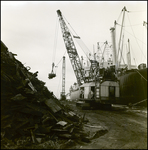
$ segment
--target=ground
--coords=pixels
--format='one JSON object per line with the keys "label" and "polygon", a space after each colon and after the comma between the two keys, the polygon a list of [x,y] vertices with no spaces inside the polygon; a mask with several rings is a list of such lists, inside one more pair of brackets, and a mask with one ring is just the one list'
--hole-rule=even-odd
{"label": "ground", "polygon": [[[67,107],[69,108],[78,115],[79,115],[84,118],[83,130],[84,130],[86,134],[86,138],[83,142],[79,140],[75,141],[71,139],[54,139],[54,141],[50,140],[40,144],[32,144],[32,141],[29,146],[23,147],[21,146],[23,145],[14,145],[9,142],[8,143],[5,147],[1,147],[1,149],[147,149],[147,107],[134,107],[130,108],[126,106],[113,105],[111,109],[105,110],[101,109],[97,110],[92,109],[88,110],[84,110],[79,107],[77,107],[75,102],[65,101],[64,101],[60,103],[62,103]],[[89,139],[88,141],[86,140]]]}
{"label": "ground", "polygon": [[85,114],[85,119],[88,119],[89,121],[87,124],[92,127],[89,127],[89,131],[90,133],[99,130],[99,128],[105,129],[108,131],[103,134],[93,139],[92,139],[90,143],[81,143],[71,148],[78,149],[147,149],[147,108],[141,107],[135,107],[131,108],[123,106],[115,105],[113,105],[111,110],[83,110],[76,106],[74,102],[63,102],[68,104],[70,108],[71,108],[75,111],[74,112],[78,114],[83,115]]}

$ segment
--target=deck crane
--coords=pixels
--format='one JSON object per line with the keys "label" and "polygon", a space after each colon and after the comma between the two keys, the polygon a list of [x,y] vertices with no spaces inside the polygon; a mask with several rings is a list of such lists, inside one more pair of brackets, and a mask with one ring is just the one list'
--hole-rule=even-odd
{"label": "deck crane", "polygon": [[57,15],[58,13],[59,20],[61,27],[63,37],[64,41],[67,51],[68,54],[73,68],[74,72],[76,76],[77,82],[79,86],[83,84],[86,81],[84,73],[84,68],[83,70],[82,65],[78,54],[74,43],[72,37],[68,28],[63,18],[62,14],[60,10],[57,10]]}

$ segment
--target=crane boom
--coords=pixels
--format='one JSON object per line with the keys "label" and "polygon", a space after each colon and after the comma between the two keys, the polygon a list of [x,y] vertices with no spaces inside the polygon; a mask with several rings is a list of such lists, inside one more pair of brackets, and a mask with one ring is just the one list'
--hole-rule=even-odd
{"label": "crane boom", "polygon": [[72,37],[68,28],[62,16],[62,14],[60,10],[57,10],[57,13],[58,15],[61,28],[64,41],[67,51],[68,54],[73,68],[74,72],[76,76],[77,82],[79,86],[83,84],[82,83],[86,82],[85,81],[84,72],[84,68],[83,70],[82,65],[78,54],[74,43]]}

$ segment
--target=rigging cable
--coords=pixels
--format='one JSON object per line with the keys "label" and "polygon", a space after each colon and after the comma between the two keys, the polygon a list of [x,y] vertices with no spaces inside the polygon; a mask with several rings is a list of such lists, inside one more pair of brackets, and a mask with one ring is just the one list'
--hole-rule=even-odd
{"label": "rigging cable", "polygon": [[[122,27],[129,27],[134,26],[138,26],[142,25],[142,23],[138,23],[140,24],[128,25]],[[117,23],[116,24],[120,26],[122,25],[118,23]]]}
{"label": "rigging cable", "polygon": [[63,57],[64,56],[65,56],[66,50],[64,53],[64,55],[63,54],[62,57],[59,62],[58,62],[56,66],[58,66],[61,61],[62,61]]}
{"label": "rigging cable", "polygon": [[[65,17],[63,16],[66,21],[70,27],[71,27],[75,34],[75,35],[79,36],[78,35],[72,27]],[[72,33],[72,35],[73,35],[73,34]]]}
{"label": "rigging cable", "polygon": [[[89,52],[90,54],[90,51],[82,40],[78,35],[74,29],[72,27],[65,17],[63,18],[65,19],[67,23],[73,31],[74,32],[76,36],[74,36],[74,35],[69,29],[69,31],[71,34],[71,36],[72,34],[75,39],[81,39],[81,43],[80,45],[80,42],[77,41],[80,41],[80,40],[76,40],[76,41],[83,51],[89,60],[88,54],[86,53]],[[84,51],[84,48],[82,47],[82,43],[84,45],[86,50],[88,50],[86,51],[88,52]]]}
{"label": "rigging cable", "polygon": [[[141,51],[144,57],[146,58],[144,54],[143,53],[143,52],[140,47],[137,41],[137,39],[134,33],[132,26],[131,27],[132,31],[136,40],[137,44],[139,47],[139,48]],[[129,17],[128,15],[128,18],[131,26],[131,23]]]}
{"label": "rigging cable", "polygon": [[[143,22],[143,26],[145,26],[146,28],[143,27],[142,33],[143,37],[142,37],[144,42],[145,39],[144,36],[145,36],[144,32],[145,34],[147,30],[147,26],[146,26],[147,24],[144,20]],[[143,49],[143,43],[142,45],[142,51]],[[141,56],[141,62],[142,60],[142,54]],[[145,43],[145,45],[146,45],[146,44]],[[147,50],[147,47],[146,48]]]}
{"label": "rigging cable", "polygon": [[[78,44],[81,48],[82,50],[85,54],[88,59],[89,59],[88,54],[91,53],[89,49],[87,47],[82,40],[83,39],[75,39]],[[85,50],[84,51],[84,49],[85,49]]]}
{"label": "rigging cable", "polygon": [[[135,54],[131,45],[131,51],[134,56],[135,56]],[[137,63],[135,57],[133,57],[136,67],[137,65]]]}
{"label": "rigging cable", "polygon": [[136,70],[142,78],[144,78],[145,82],[146,81],[148,80],[142,76],[142,74],[140,74],[140,72]]}
{"label": "rigging cable", "polygon": [[[136,36],[132,34],[126,30],[125,29],[124,27],[124,31],[125,31],[134,37],[141,42],[141,43],[145,44],[147,43],[145,43],[136,37],[135,37]],[[117,25],[120,25],[121,27],[121,25],[117,23]]]}
{"label": "rigging cable", "polygon": [[140,10],[138,11],[128,11],[126,12],[132,13],[141,12],[145,12],[147,10]]}
{"label": "rigging cable", "polygon": [[123,11],[121,11],[119,16],[117,20],[118,22],[121,16],[122,12]]}
{"label": "rigging cable", "polygon": [[[142,28],[142,33],[143,37],[142,35],[142,40],[143,42],[144,32],[144,28]],[[142,61],[142,54],[141,56],[141,63]],[[142,45],[142,51],[143,49],[143,43]]]}
{"label": "rigging cable", "polygon": [[57,44],[58,30],[58,24],[59,26],[58,22],[58,18],[57,16],[56,24],[55,35],[54,42],[53,55],[52,61],[54,64],[55,60],[56,50]]}
{"label": "rigging cable", "polygon": [[59,92],[59,87],[61,87],[60,84],[62,80],[62,74],[60,74],[59,83],[58,82],[57,92],[57,96]]}

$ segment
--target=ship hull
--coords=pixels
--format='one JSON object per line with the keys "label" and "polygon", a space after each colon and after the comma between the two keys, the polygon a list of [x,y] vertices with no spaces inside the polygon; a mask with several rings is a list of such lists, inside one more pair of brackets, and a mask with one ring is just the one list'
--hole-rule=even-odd
{"label": "ship hull", "polygon": [[128,73],[120,77],[119,76],[120,88],[120,100],[122,103],[123,104],[133,104],[139,102],[143,100],[146,100],[143,102],[138,104],[138,105],[142,105],[147,106],[147,68],[139,70],[138,69],[138,73],[137,71],[131,72]]}

